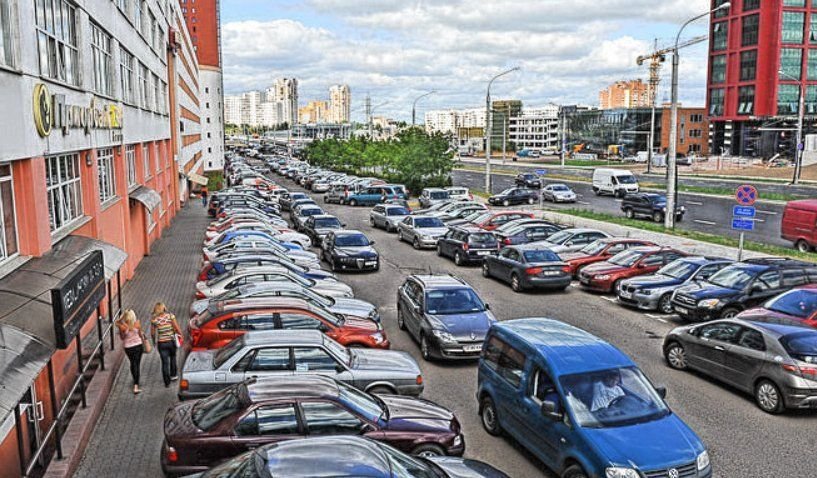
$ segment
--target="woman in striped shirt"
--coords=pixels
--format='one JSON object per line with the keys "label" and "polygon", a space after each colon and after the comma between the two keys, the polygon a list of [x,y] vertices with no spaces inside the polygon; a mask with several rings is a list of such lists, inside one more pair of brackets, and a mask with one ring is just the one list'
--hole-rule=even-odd
{"label": "woman in striped shirt", "polygon": [[170,383],[178,378],[176,351],[177,348],[176,333],[180,338],[182,333],[174,315],[167,312],[166,305],[160,302],[154,306],[151,322],[151,335],[155,343],[161,358],[162,372],[165,387],[169,387]]}

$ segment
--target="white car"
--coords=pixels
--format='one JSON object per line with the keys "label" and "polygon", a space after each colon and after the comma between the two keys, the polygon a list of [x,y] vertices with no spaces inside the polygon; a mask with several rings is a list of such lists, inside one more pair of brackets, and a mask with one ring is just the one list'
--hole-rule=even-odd
{"label": "white car", "polygon": [[575,192],[565,184],[557,183],[555,184],[550,184],[544,187],[542,191],[542,196],[543,200],[555,202],[555,203],[562,202],[576,202],[577,196]]}
{"label": "white car", "polygon": [[203,252],[205,260],[212,262],[215,258],[222,254],[237,250],[250,250],[254,249],[265,250],[272,250],[285,255],[297,264],[307,267],[315,263],[319,263],[319,259],[317,255],[310,251],[294,249],[289,249],[285,246],[277,242],[258,238],[246,238],[232,241],[212,247],[204,247]]}
{"label": "white car", "polygon": [[473,196],[470,192],[468,188],[464,187],[455,187],[448,187],[444,188],[449,192],[449,198],[453,200],[460,201],[473,201]]}
{"label": "white car", "polygon": [[261,266],[237,269],[209,281],[201,281],[196,284],[196,295],[197,299],[213,298],[222,294],[231,289],[248,284],[280,281],[297,283],[325,296],[343,298],[354,298],[354,293],[351,287],[344,283],[334,280],[327,280],[313,279],[302,276],[284,267],[278,266]]}

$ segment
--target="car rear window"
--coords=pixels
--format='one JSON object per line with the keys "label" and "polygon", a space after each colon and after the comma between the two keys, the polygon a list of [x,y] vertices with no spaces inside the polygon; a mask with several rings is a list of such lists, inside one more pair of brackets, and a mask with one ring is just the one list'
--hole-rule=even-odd
{"label": "car rear window", "polygon": [[794,358],[801,361],[817,364],[817,331],[808,330],[787,335],[779,339],[785,350]]}
{"label": "car rear window", "polygon": [[199,401],[193,407],[191,413],[191,418],[194,424],[200,429],[204,431],[208,431],[223,419],[231,415],[244,409],[250,401],[246,395],[246,388],[243,386],[236,386],[225,389]]}
{"label": "car rear window", "polygon": [[470,233],[468,239],[469,244],[492,244],[496,243],[496,239],[494,235],[489,233]]}

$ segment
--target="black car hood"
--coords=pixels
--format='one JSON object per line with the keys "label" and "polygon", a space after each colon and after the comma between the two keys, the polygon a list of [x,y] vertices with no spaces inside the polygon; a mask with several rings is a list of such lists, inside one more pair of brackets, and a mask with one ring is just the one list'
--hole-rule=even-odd
{"label": "black car hood", "polygon": [[486,463],[474,460],[452,457],[441,456],[437,457],[430,457],[426,459],[438,467],[444,470],[447,476],[453,478],[510,478],[506,474]]}
{"label": "black car hood", "polygon": [[373,247],[369,246],[364,246],[362,247],[335,247],[334,251],[338,256],[355,257],[363,258],[368,259],[375,259],[378,255],[376,251]]}

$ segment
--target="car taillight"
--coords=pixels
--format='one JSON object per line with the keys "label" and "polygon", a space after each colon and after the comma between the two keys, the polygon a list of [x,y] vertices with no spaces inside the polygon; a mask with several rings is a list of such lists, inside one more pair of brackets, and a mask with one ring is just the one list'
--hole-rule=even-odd
{"label": "car taillight", "polygon": [[207,281],[208,279],[208,268],[204,268],[200,273],[198,277],[198,281]]}
{"label": "car taillight", "polygon": [[196,293],[196,298],[199,299],[204,299],[206,298],[205,294],[201,291],[197,290]]}
{"label": "car taillight", "polygon": [[571,269],[569,265],[564,265],[566,266],[562,266],[561,271],[565,273],[570,273],[571,271]]}
{"label": "car taillight", "polygon": [[817,367],[809,366],[799,366],[795,364],[782,364],[782,368],[787,372],[800,377],[813,379],[817,378]]}
{"label": "car taillight", "polygon": [[178,460],[178,454],[174,447],[170,447],[168,445],[166,452],[166,458],[169,463],[176,463]]}
{"label": "car taillight", "polygon": [[502,242],[507,245],[510,245],[511,243],[511,239],[507,237],[505,238],[504,238]]}
{"label": "car taillight", "polygon": [[179,383],[179,386],[180,390],[188,390],[189,386],[189,384],[188,380],[184,379],[181,379]]}
{"label": "car taillight", "polygon": [[469,245],[468,243],[464,243],[462,247],[464,251],[468,251],[470,246]]}
{"label": "car taillight", "polygon": [[191,346],[197,346],[199,341],[203,335],[200,329],[196,328],[191,328],[189,331],[191,339]]}
{"label": "car taillight", "polygon": [[422,375],[417,375],[416,380],[416,384],[418,385],[422,385],[423,383],[423,379]]}
{"label": "car taillight", "polygon": [[540,267],[532,267],[534,268],[529,268],[525,271],[527,275],[531,275],[532,276],[537,275],[542,273],[543,269]]}

